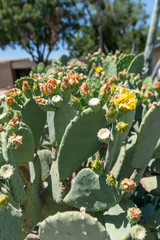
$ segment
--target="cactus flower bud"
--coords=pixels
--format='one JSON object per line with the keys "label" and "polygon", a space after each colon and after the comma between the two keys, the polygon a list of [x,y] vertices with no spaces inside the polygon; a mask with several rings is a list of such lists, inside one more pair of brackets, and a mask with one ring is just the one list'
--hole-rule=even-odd
{"label": "cactus flower bud", "polygon": [[16,88],[13,88],[7,91],[7,92],[11,97],[15,98],[17,96],[23,95],[21,94],[23,93],[20,89]]}
{"label": "cactus flower bud", "polygon": [[147,85],[146,84],[142,86],[141,90],[144,91],[147,89]]}
{"label": "cactus flower bud", "polygon": [[119,72],[118,76],[120,79],[124,79],[122,78],[126,77],[127,71],[125,68],[124,70]]}
{"label": "cactus flower bud", "polygon": [[103,143],[108,143],[110,138],[110,133],[109,129],[105,128],[101,128],[103,129],[100,129],[97,135],[99,141],[101,141]]}
{"label": "cactus flower bud", "polygon": [[128,124],[122,121],[120,123],[119,121],[116,125],[116,130],[120,132],[121,133],[122,133],[126,132],[128,128]]}
{"label": "cactus flower bud", "polygon": [[116,77],[114,76],[110,78],[109,81],[110,84],[116,83],[118,81]]}
{"label": "cactus flower bud", "polygon": [[149,104],[149,108],[155,107],[159,104],[156,102],[151,103]]}
{"label": "cactus flower bud", "polygon": [[133,226],[131,230],[131,234],[130,234],[133,239],[140,240],[144,240],[146,236],[146,229],[144,227],[137,224],[138,225]]}
{"label": "cactus flower bud", "polygon": [[136,184],[133,180],[126,178],[122,180],[120,184],[123,190],[126,190],[124,191],[132,193],[132,189],[137,186],[136,185]]}
{"label": "cactus flower bud", "polygon": [[61,87],[61,88],[66,89],[68,89],[70,84],[69,81],[68,77],[64,76],[62,80]]}
{"label": "cactus flower bud", "polygon": [[8,141],[9,145],[10,148],[14,147],[16,150],[22,143],[22,141],[23,137],[19,135],[17,135],[14,133],[13,132],[13,136],[10,137]]}
{"label": "cactus flower bud", "polygon": [[15,103],[15,99],[14,101],[13,97],[6,97],[6,99],[5,99],[8,106],[10,106],[10,107],[14,105]]}
{"label": "cactus flower bud", "polygon": [[101,162],[98,158],[96,159],[93,161],[92,160],[91,167],[94,171],[95,170],[102,170],[102,160]]}
{"label": "cactus flower bud", "polygon": [[160,89],[160,81],[156,81],[158,82],[155,82],[154,88],[157,90],[158,89]]}
{"label": "cactus flower bud", "polygon": [[142,213],[140,209],[136,207],[132,207],[134,208],[129,208],[127,212],[127,216],[132,226],[133,225],[134,225],[140,220],[141,214]]}
{"label": "cactus flower bud", "polygon": [[9,201],[9,197],[5,194],[0,194],[0,209],[4,208],[8,205]]}
{"label": "cactus flower bud", "polygon": [[10,164],[6,164],[2,166],[1,165],[0,172],[0,177],[2,177],[4,179],[10,179],[13,174],[14,170],[13,166],[10,165]]}
{"label": "cactus flower bud", "polygon": [[93,98],[89,100],[88,104],[93,110],[94,111],[96,112],[100,110],[101,106],[100,101],[98,98]]}
{"label": "cactus flower bud", "polygon": [[109,82],[105,83],[104,83],[99,92],[99,96],[103,98],[104,98],[108,97],[111,91],[111,86]]}
{"label": "cactus flower bud", "polygon": [[41,96],[37,96],[36,98],[35,96],[35,101],[38,105],[40,107],[44,106],[46,104],[46,100],[45,99],[40,97]]}
{"label": "cactus flower bud", "polygon": [[79,98],[76,97],[72,95],[71,96],[69,104],[73,105],[76,110],[81,112],[83,109],[82,105],[79,99]]}
{"label": "cactus flower bud", "polygon": [[154,95],[153,92],[149,91],[147,91],[147,95],[149,99],[150,98]]}
{"label": "cactus flower bud", "polygon": [[28,81],[23,81],[22,87],[22,91],[25,92],[32,90],[31,89],[31,88],[28,83]]}
{"label": "cactus flower bud", "polygon": [[114,123],[115,123],[117,118],[118,114],[117,110],[112,106],[106,111],[106,117],[108,118],[109,122]]}
{"label": "cactus flower bud", "polygon": [[1,124],[0,125],[0,133],[4,131],[5,131],[5,127]]}
{"label": "cactus flower bud", "polygon": [[111,186],[115,186],[116,182],[116,179],[115,178],[112,174],[108,174],[107,177],[107,183]]}
{"label": "cactus flower bud", "polygon": [[14,127],[16,127],[18,125],[19,121],[18,117],[16,116],[15,116],[9,121],[8,125]]}
{"label": "cactus flower bud", "polygon": [[37,82],[41,80],[42,80],[41,75],[39,74],[33,74],[34,81]]}
{"label": "cactus flower bud", "polygon": [[80,88],[80,91],[82,96],[86,96],[86,95],[90,94],[90,92],[89,85],[85,82],[83,83],[82,84]]}

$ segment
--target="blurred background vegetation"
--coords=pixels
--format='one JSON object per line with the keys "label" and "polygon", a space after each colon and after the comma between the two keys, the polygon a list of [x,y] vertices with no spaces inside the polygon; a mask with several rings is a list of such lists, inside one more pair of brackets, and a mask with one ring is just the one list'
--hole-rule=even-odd
{"label": "blurred background vegetation", "polygon": [[99,47],[103,52],[119,50],[127,53],[131,52],[136,53],[143,51],[145,46],[148,30],[147,21],[148,15],[146,14],[145,5],[141,0],[136,1],[128,0],[0,0],[0,48],[4,49],[8,46],[21,46],[32,58],[36,63],[41,62],[47,63],[49,56],[51,52],[57,50],[60,42],[66,45],[71,57],[85,56],[89,52],[94,53]]}

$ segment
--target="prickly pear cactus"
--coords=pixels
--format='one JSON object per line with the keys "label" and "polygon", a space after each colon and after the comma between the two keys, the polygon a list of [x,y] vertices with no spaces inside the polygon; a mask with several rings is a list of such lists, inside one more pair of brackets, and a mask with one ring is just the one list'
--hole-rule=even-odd
{"label": "prickly pear cactus", "polygon": [[158,81],[153,87],[153,81],[151,77],[144,78],[143,70],[144,64],[144,58],[143,53],[137,56],[122,54],[117,51],[114,55],[110,54],[106,55],[100,51],[88,55],[85,63],[75,59],[66,62],[63,56],[59,61],[54,61],[51,69],[47,68],[47,73],[40,62],[35,73],[17,80],[14,88],[10,89],[0,101],[0,240],[24,240],[27,235],[33,231],[42,240],[62,239],[66,240],[71,239],[77,240],[90,239],[114,240],[135,239],[157,239],[159,230],[160,168],[160,86]]}

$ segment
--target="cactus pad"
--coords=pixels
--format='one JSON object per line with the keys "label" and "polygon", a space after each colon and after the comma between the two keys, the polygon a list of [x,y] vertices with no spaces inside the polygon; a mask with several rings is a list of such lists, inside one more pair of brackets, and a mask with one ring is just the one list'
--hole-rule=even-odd
{"label": "cactus pad", "polygon": [[25,219],[24,220],[22,226],[25,231],[29,232],[33,229],[34,229],[40,218],[41,210],[42,204],[41,206],[41,201],[39,197],[36,189],[34,184],[28,183],[26,191],[27,199],[23,206],[24,210]]}
{"label": "cactus pad", "polygon": [[[16,135],[18,135],[22,136],[22,143],[17,149],[13,149],[12,151],[17,165],[25,163],[28,163],[29,161],[33,161],[34,157],[34,139],[33,135],[31,131],[27,125],[23,124],[23,126],[19,127],[20,128],[15,131],[14,131]],[[23,158],[22,156],[23,153]]]}
{"label": "cactus pad", "polygon": [[159,196],[160,196],[160,176],[151,176],[149,177],[145,177],[140,180],[140,182],[144,189],[148,192],[154,195]]}
{"label": "cactus pad", "polygon": [[97,219],[92,217],[88,214],[74,211],[74,212],[57,213],[56,215],[51,216],[47,218],[40,224],[39,235],[41,240],[52,240],[53,238],[56,240],[63,240],[61,239],[70,240],[72,239],[77,240],[90,240],[92,239],[107,240],[107,234],[105,229],[101,223],[99,223]]}
{"label": "cactus pad", "polygon": [[10,204],[8,204],[8,206],[0,211],[0,239],[3,240],[20,240],[19,236],[21,232],[21,226],[23,218],[22,213]]}
{"label": "cactus pad", "polygon": [[141,76],[144,65],[144,54],[140,54],[138,55],[133,59],[128,68],[128,72],[130,73],[134,73],[137,74],[135,75],[140,74]]}
{"label": "cactus pad", "polygon": [[32,90],[34,83],[34,79],[30,77],[21,77],[20,79],[16,80],[15,85],[15,87],[20,89],[22,92],[23,81],[27,81]]}
{"label": "cactus pad", "polygon": [[128,54],[130,55],[125,56],[118,61],[117,66],[117,72],[123,71],[125,68],[127,70],[131,62],[135,57],[136,56],[132,54]]}
{"label": "cactus pad", "polygon": [[96,152],[102,145],[102,143],[98,141],[97,134],[99,130],[100,129],[104,127],[106,122],[104,110],[102,110],[98,112],[94,112],[89,108],[85,110],[79,115],[74,118],[67,127],[66,129],[59,148],[59,151],[57,159],[58,159],[58,167],[61,181],[62,180],[64,180],[72,174],[77,168],[81,166],[81,164]]}
{"label": "cactus pad", "polygon": [[109,186],[106,182],[106,176],[100,176],[98,175],[90,169],[85,168],[87,169],[82,169],[78,174],[69,193],[68,193],[64,199],[64,202],[69,205],[79,208],[83,206],[89,211],[101,211],[108,208],[112,207],[118,203],[121,199],[118,189],[115,187]]}
{"label": "cactus pad", "polygon": [[[151,158],[156,145],[159,139],[160,127],[160,120],[159,122],[160,116],[160,101],[156,107],[154,107],[150,108],[144,117],[140,127],[137,139],[133,153],[132,159],[131,162],[132,167],[140,169],[145,168],[148,164]],[[154,125],[153,123],[154,121]]]}
{"label": "cactus pad", "polygon": [[46,122],[46,113],[42,110],[40,108],[36,103],[34,99],[31,99],[26,102],[22,111],[23,122],[27,124],[30,128],[33,134],[34,138],[35,146],[35,150],[36,148],[37,150],[40,139],[41,136],[44,128],[44,126]]}
{"label": "cactus pad", "polygon": [[130,238],[124,238],[128,236],[131,229],[131,226],[127,218],[127,212],[128,208],[131,208],[135,206],[133,202],[130,200],[126,199],[122,199],[122,201],[121,202],[104,213],[105,221],[105,225],[106,229],[109,234],[110,238],[110,240],[119,240],[128,239]]}
{"label": "cactus pad", "polygon": [[63,185],[59,178],[59,175],[57,166],[57,162],[56,161],[52,163],[52,166],[50,171],[52,186],[52,194],[53,198],[57,203],[61,203],[63,199],[64,193]]}

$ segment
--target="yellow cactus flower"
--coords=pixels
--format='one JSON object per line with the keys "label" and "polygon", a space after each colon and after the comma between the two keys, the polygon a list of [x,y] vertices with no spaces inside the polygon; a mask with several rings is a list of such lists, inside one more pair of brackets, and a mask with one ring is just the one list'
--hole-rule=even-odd
{"label": "yellow cactus flower", "polygon": [[136,95],[134,91],[132,90],[128,90],[124,88],[122,88],[119,95],[115,96],[114,100],[114,104],[118,106],[120,110],[124,112],[129,111],[136,108],[136,103],[138,102],[138,98],[137,100]]}
{"label": "yellow cactus flower", "polygon": [[100,66],[98,67],[96,67],[95,70],[97,73],[100,73],[102,69],[102,67]]}

